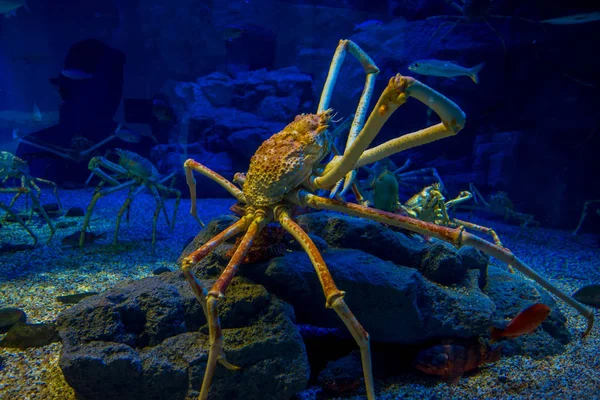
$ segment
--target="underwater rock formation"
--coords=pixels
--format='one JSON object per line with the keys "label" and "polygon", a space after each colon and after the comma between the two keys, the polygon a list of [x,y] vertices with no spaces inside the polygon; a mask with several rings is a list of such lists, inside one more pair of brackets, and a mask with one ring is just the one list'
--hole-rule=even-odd
{"label": "underwater rock formation", "polygon": [[[196,397],[201,384],[207,358],[208,336],[200,327],[206,323],[202,310],[180,272],[172,272],[130,283],[123,283],[100,295],[85,300],[60,314],[58,318],[58,327],[63,343],[59,364],[67,381],[81,399],[180,399]],[[293,323],[294,313],[290,306],[273,297],[262,286],[235,279],[221,310],[221,318],[229,361],[244,368],[236,373],[224,369],[216,371],[211,390],[211,398],[277,399],[289,397],[306,386],[309,371],[305,350],[300,336]]]}
{"label": "underwater rock formation", "polygon": [[[473,248],[465,247],[458,250],[437,240],[414,235],[373,222],[327,212],[310,212],[296,218],[315,240],[339,288],[345,291],[347,304],[369,333],[374,346],[415,346],[447,340],[473,340],[486,335],[492,325],[501,327],[525,307],[542,301],[553,311],[541,328],[532,334],[505,342],[505,356],[524,354],[534,357],[560,353],[571,337],[565,325],[566,320],[551,297],[543,289],[518,275],[488,265],[489,259]],[[123,283],[99,295],[85,299],[59,315],[57,322],[63,345],[59,363],[66,380],[82,399],[180,399],[196,396],[201,384],[207,358],[208,338],[202,309],[180,272],[176,271],[130,283]],[[291,237],[283,233],[282,244],[287,246],[285,254],[260,263],[243,265],[220,306],[220,317],[224,332],[224,345],[229,361],[244,368],[234,372],[217,367],[211,388],[211,398],[286,399],[306,388],[310,369],[305,346],[295,323],[318,328],[338,328],[344,339],[345,328],[332,310],[326,308],[320,283],[306,254],[298,249]],[[235,244],[232,238],[203,260],[196,271],[204,287],[210,287],[228,261],[227,253]],[[204,243],[238,218],[228,215],[213,220],[186,246],[183,256]]]}
{"label": "underwater rock formation", "polygon": [[[303,111],[309,111],[312,98],[312,80],[310,76],[302,73],[296,66],[272,71],[262,70],[237,73],[230,75],[218,72],[200,78],[195,82],[181,82],[169,81],[164,90],[178,109],[182,120],[180,128],[170,140],[171,145],[156,145],[152,152],[152,159],[160,170],[166,173],[175,172],[179,175],[178,186],[187,192],[182,167],[183,162],[181,148],[185,146],[187,156],[201,161],[204,165],[225,176],[231,176],[235,173],[246,169],[252,155],[264,140],[281,129]],[[223,196],[225,192],[217,184],[207,181],[199,195],[203,197]]]}

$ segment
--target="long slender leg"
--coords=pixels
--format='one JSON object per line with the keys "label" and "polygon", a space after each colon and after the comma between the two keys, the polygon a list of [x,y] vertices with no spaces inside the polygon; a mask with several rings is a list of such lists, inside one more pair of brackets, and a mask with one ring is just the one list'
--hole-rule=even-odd
{"label": "long slender leg", "polygon": [[266,217],[258,212],[251,223],[239,246],[234,253],[228,264],[214,284],[212,288],[208,293],[206,304],[210,338],[210,347],[208,359],[199,399],[204,400],[208,398],[208,394],[217,361],[230,370],[236,370],[240,368],[228,362],[226,359],[222,344],[223,341],[217,306],[218,304],[218,299],[223,297],[226,289],[231,282],[240,264],[243,260],[253,241],[256,236],[268,221]]}
{"label": "long slender leg", "polygon": [[171,193],[175,195],[176,197],[170,228],[174,230],[175,222],[181,198],[181,193],[179,190],[169,187],[167,187],[161,184],[157,184],[157,188],[164,193]]}
{"label": "long slender leg", "polygon": [[452,228],[425,222],[414,218],[365,207],[356,204],[344,202],[317,196],[304,190],[299,190],[287,196],[287,200],[300,205],[320,209],[342,212],[349,215],[365,218],[395,226],[426,235],[448,242],[458,247],[468,245],[476,248],[493,257],[512,266],[536,282],[575,309],[588,320],[588,326],[583,336],[587,335],[593,327],[594,315],[592,311],[571,297],[560,290],[534,271],[509,250],[487,241],[460,228]]}
{"label": "long slender leg", "polygon": [[148,187],[155,198],[157,204],[157,208],[155,210],[153,218],[152,239],[152,254],[154,254],[155,247],[156,241],[156,230],[157,222],[161,209],[164,210],[165,217],[167,221],[167,225],[170,226],[170,224],[166,210],[164,207],[164,203],[163,199],[158,192],[155,186],[151,185]]}
{"label": "long slender leg", "polygon": [[35,181],[40,182],[53,186],[53,192],[57,202],[58,206],[58,211],[56,212],[60,213],[62,210],[62,205],[60,199],[58,195],[58,186],[56,183],[49,180],[44,179],[40,178],[31,178]]}
{"label": "long slender leg", "polygon": [[[48,244],[51,240],[56,230],[49,217],[47,213],[43,207],[39,199],[38,194],[34,193],[31,193],[31,200],[32,198],[33,208],[37,208],[49,227],[51,232],[47,241]],[[26,184],[28,184],[32,181],[27,181]],[[26,186],[31,189],[29,185]],[[34,190],[29,191],[32,192]]]}
{"label": "long slender leg", "polygon": [[134,195],[134,191],[136,187],[135,185],[132,185],[130,189],[127,197],[125,201],[121,207],[117,215],[116,225],[113,240],[113,245],[116,245],[117,243],[118,234],[122,217],[124,213],[128,208],[133,200]]}
{"label": "long slender leg", "polygon": [[[371,58],[360,47],[350,40],[340,40],[332,61],[324,87],[318,108],[318,114],[329,108],[332,93],[347,51],[351,54],[361,63],[366,74],[366,80],[352,124],[347,140],[345,149],[351,148],[350,147],[362,129],[375,84],[375,79],[380,71]],[[348,172],[342,191],[339,193],[342,197],[354,182],[356,174],[355,169]],[[331,196],[334,197],[339,186],[332,191]]]}
{"label": "long slender leg", "polygon": [[[490,235],[497,246],[507,249],[502,243],[499,237],[493,229],[479,225],[466,221],[454,218],[453,218],[448,225],[454,227],[463,227],[475,230],[476,231]],[[514,270],[509,263],[508,268],[511,273],[514,273]]]}
{"label": "long slender leg", "polygon": [[297,224],[292,220],[286,209],[280,209],[278,219],[284,229],[294,237],[300,244],[308,255],[314,267],[317,274],[325,295],[327,308],[333,308],[344,323],[350,332],[360,348],[363,371],[368,399],[371,400],[375,399],[374,386],[372,371],[369,335],[356,318],[348,307],[343,299],[345,293],[337,288],[322,256],[314,243],[307,233]]}
{"label": "long slender leg", "polygon": [[34,246],[36,246],[38,242],[38,238],[37,237],[32,230],[28,227],[20,216],[13,210],[11,208],[0,202],[0,209],[4,210],[5,211],[7,215],[9,215],[27,231],[34,241],[33,247]]}
{"label": "long slender leg", "polygon": [[[12,210],[13,205],[22,194],[27,194],[29,191],[29,189],[25,187],[18,187],[16,188],[0,188],[0,193],[5,193],[9,194],[15,193],[15,194],[11,200],[11,201],[7,207]],[[6,214],[2,219],[3,222],[6,221]]]}
{"label": "long slender leg", "polygon": [[111,187],[103,191],[101,189],[104,184],[104,181],[101,181],[97,187],[90,203],[87,208],[82,228],[80,235],[79,244],[80,247],[83,247],[85,243],[85,233],[89,224],[90,219],[94,208],[97,202],[100,198],[118,191],[131,186],[135,184],[135,180],[131,180],[121,184],[117,186]]}
{"label": "long slender leg", "polygon": [[600,200],[591,200],[585,202],[579,222],[572,234],[577,235],[588,213],[588,209],[591,205],[596,203],[600,203]]}
{"label": "long slender leg", "polygon": [[218,246],[230,238],[246,230],[252,219],[245,216],[221,232],[182,260],[182,270],[185,277],[192,289],[196,298],[201,305],[208,320],[208,312],[206,308],[206,298],[208,293],[193,273],[192,268],[214,250]]}
{"label": "long slender leg", "polygon": [[196,171],[218,183],[231,194],[240,202],[246,203],[245,197],[242,191],[226,179],[220,175],[192,159],[187,159],[184,164],[184,168],[186,176],[186,181],[190,190],[191,202],[190,214],[204,227],[204,224],[197,215],[196,200],[197,202],[196,189],[196,183],[192,171]]}
{"label": "long slender leg", "polygon": [[[341,157],[336,157],[328,163],[322,175],[311,179],[309,183],[312,189],[326,189],[331,187],[351,170],[377,161],[400,151],[457,134],[463,128],[466,116],[458,106],[446,97],[414,79],[399,74],[391,78],[386,88],[383,92],[363,128],[351,145]],[[408,97],[413,97],[430,107],[438,114],[442,122],[431,127],[389,141],[372,149],[365,151],[379,132],[386,121],[396,109],[407,101]]]}

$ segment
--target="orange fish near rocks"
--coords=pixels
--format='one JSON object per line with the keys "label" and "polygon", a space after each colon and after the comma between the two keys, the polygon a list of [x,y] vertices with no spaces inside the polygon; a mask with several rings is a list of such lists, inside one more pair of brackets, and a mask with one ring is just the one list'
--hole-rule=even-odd
{"label": "orange fish near rocks", "polygon": [[551,311],[549,307],[542,303],[537,303],[520,312],[514,319],[510,321],[506,328],[502,329],[491,327],[491,337],[490,344],[502,338],[514,338],[531,333],[536,330],[539,325],[547,318]]}
{"label": "orange fish near rocks", "polygon": [[456,344],[439,345],[420,351],[417,356],[413,364],[415,368],[427,374],[440,376],[444,380],[452,383],[456,383],[464,373],[475,369],[484,364],[494,362],[500,359],[501,351],[501,347],[490,347],[479,341],[465,346]]}

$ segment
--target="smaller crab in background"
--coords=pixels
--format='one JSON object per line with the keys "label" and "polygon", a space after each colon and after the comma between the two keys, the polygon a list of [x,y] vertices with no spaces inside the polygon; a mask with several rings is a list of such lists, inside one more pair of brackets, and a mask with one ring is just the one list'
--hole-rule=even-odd
{"label": "smaller crab in background", "polygon": [[[598,200],[590,200],[585,202],[583,208],[579,222],[576,228],[572,233],[573,235],[577,235],[587,215],[588,215],[590,206],[595,205],[593,204],[598,204],[600,205],[600,199],[596,199]],[[600,217],[600,206],[596,209],[596,215],[597,213]]]}
{"label": "smaller crab in background", "polygon": [[367,206],[373,206],[378,209],[390,212],[394,212],[398,210],[400,206],[399,197],[399,191],[401,186],[405,189],[413,192],[424,184],[439,183],[442,188],[444,186],[436,168],[423,168],[410,171],[405,171],[411,166],[411,160],[409,157],[404,164],[398,168],[394,162],[388,158],[386,158],[371,165],[371,167],[361,167],[368,173],[368,177],[359,183],[359,193],[356,200],[361,204]]}
{"label": "smaller crab in background", "polygon": [[24,193],[28,198],[30,195],[33,205],[31,212],[31,216],[35,209],[42,215],[51,232],[47,242],[51,240],[56,230],[46,211],[40,202],[41,190],[35,182],[47,184],[53,186],[58,208],[57,212],[61,212],[61,203],[57,191],[57,185],[53,182],[43,179],[30,176],[29,168],[26,162],[20,158],[9,152],[4,151],[0,151],[0,183],[3,184],[9,179],[16,179],[21,181],[20,187],[0,187],[0,193],[14,194],[11,202],[7,205],[0,201],[0,208],[6,212],[6,215],[11,217],[27,231],[34,241],[34,246],[38,243],[38,238],[33,232],[25,223],[13,206],[19,197]]}
{"label": "smaller crab in background", "polygon": [[482,211],[501,216],[507,221],[513,221],[518,223],[522,229],[531,226],[540,226],[539,222],[535,220],[533,215],[516,211],[513,203],[508,197],[507,192],[499,191],[490,196],[489,201],[487,201],[475,186],[474,184],[470,183],[469,187],[472,194],[475,205],[468,205],[460,204],[459,208],[477,211]]}
{"label": "smaller crab in background", "polygon": [[[93,176],[97,176],[102,180],[96,187],[91,201],[87,209],[80,235],[79,246],[83,247],[85,240],[85,234],[90,222],[91,215],[98,200],[107,195],[129,188],[129,192],[126,199],[118,213],[113,241],[113,245],[116,244],[121,220],[123,215],[129,208],[134,198],[140,193],[147,188],[155,198],[157,206],[154,212],[152,234],[152,252],[154,252],[156,241],[156,226],[159,214],[162,208],[168,225],[173,229],[175,223],[177,211],[181,196],[180,191],[171,187],[162,184],[175,176],[174,172],[161,179],[156,168],[150,161],[136,153],[120,149],[115,149],[114,153],[119,156],[117,164],[103,157],[95,157],[90,160],[88,167],[92,172],[86,183],[89,183]],[[176,200],[171,223],[165,208],[164,200],[168,194],[176,195]],[[103,190],[104,184],[108,184],[112,187]]]}

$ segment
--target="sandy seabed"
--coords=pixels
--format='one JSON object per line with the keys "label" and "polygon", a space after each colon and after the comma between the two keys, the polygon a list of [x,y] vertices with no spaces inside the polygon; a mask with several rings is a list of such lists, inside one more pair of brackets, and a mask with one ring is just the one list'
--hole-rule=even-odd
{"label": "sandy seabed", "polygon": [[[200,230],[200,226],[189,214],[190,200],[182,200],[174,230],[169,229],[162,214],[159,219],[155,255],[151,255],[151,230],[155,204],[154,198],[143,192],[132,203],[129,224],[123,218],[117,246],[112,245],[116,214],[125,198],[126,191],[101,199],[98,203],[91,222],[91,231],[98,234],[106,232],[106,237],[81,249],[61,246],[64,237],[80,229],[83,218],[54,218],[54,224],[71,225],[59,229],[49,245],[40,245],[33,249],[9,253],[0,253],[0,307],[16,307],[26,311],[30,323],[53,321],[60,312],[68,307],[57,301],[55,297],[72,293],[107,290],[119,282],[151,276],[153,270],[163,266],[175,271],[176,261],[186,242]],[[378,399],[600,399],[600,329],[595,327],[587,339],[579,339],[587,321],[573,310],[559,301],[560,310],[567,316],[569,328],[575,339],[567,345],[564,353],[540,359],[519,356],[504,359],[480,369],[478,373],[462,378],[458,384],[450,385],[426,378],[400,377],[393,381],[377,382]],[[585,234],[575,237],[569,232],[539,228],[517,235],[519,228],[499,221],[486,221],[480,218],[471,221],[493,227],[513,253],[568,294],[586,285],[600,282],[600,252],[597,236]],[[64,380],[58,362],[60,342],[43,347],[24,350],[0,349],[0,355],[4,365],[0,372],[0,399],[55,399],[68,400],[75,399],[75,394]],[[234,199],[199,199],[199,216],[206,222],[229,211]],[[86,207],[91,198],[91,189],[59,191],[64,208]],[[31,244],[31,239],[21,227],[11,222],[0,227],[0,240],[14,244]],[[36,221],[30,224],[40,239],[44,244],[50,232],[47,226]],[[316,391],[309,389],[299,396],[303,399],[317,399]],[[169,199],[166,206],[171,218],[175,200]],[[43,202],[53,202],[52,197],[45,192]],[[354,395],[353,400],[367,397]],[[15,207],[25,207],[20,201]]]}

